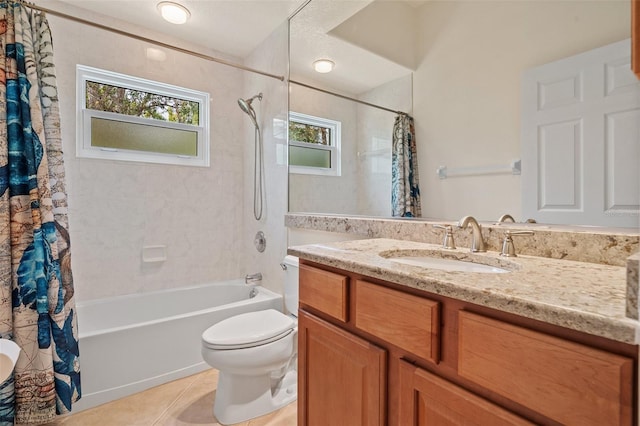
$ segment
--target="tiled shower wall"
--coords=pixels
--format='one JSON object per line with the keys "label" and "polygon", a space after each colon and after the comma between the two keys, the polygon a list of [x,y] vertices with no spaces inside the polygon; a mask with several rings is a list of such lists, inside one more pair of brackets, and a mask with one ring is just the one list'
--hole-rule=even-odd
{"label": "tiled shower wall", "polygon": [[[287,196],[286,123],[288,112],[288,90],[286,82],[254,74],[245,73],[242,97],[250,97],[260,92],[264,93],[262,102],[253,102],[263,134],[264,177],[265,178],[263,216],[259,222],[255,220],[253,214],[254,144],[254,129],[248,117],[244,116],[239,126],[243,130],[240,145],[244,146],[244,194],[242,199],[244,204],[243,217],[245,221],[242,242],[245,258],[245,268],[241,271],[243,275],[247,273],[261,272],[263,276],[263,285],[281,294],[285,277],[280,265],[286,253],[287,245],[286,229],[284,225],[284,216],[287,212]],[[247,66],[280,76],[287,76],[288,52],[288,26],[285,22],[257,47],[244,61]],[[265,252],[259,253],[254,246],[254,237],[259,230],[264,232],[267,242]]]}
{"label": "tiled shower wall", "polygon": [[[237,99],[245,94],[245,72],[191,56],[167,50],[164,62],[147,59],[146,49],[154,46],[140,41],[51,16],[50,21],[53,35],[61,109],[61,116],[69,198],[72,263],[78,301],[196,284],[240,277],[245,268],[242,254],[245,247],[242,238],[246,198],[241,195],[246,190],[243,153],[246,137],[246,118],[237,106]],[[75,158],[76,131],[75,68],[77,63],[208,92],[211,97],[211,167],[205,168]],[[142,263],[143,246],[164,245],[167,251],[167,260],[159,263]],[[156,36],[133,27],[132,31],[152,38]],[[281,213],[277,219],[282,228],[283,218]],[[100,17],[100,22],[109,24],[107,18]],[[222,57],[237,62],[241,59]]]}

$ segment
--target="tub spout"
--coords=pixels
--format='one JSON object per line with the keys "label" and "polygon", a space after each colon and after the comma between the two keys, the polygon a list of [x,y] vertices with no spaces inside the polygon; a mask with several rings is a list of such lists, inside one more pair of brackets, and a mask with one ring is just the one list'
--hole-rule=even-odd
{"label": "tub spout", "polygon": [[249,285],[254,285],[262,281],[262,275],[259,271],[258,273],[251,274],[247,274],[245,277],[245,283]]}

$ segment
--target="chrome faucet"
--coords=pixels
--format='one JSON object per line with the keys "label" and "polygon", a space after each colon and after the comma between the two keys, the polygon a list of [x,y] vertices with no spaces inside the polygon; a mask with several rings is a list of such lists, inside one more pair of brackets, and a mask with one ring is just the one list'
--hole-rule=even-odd
{"label": "chrome faucet", "polygon": [[472,240],[470,250],[472,252],[486,252],[485,244],[482,235],[481,228],[476,219],[471,216],[464,216],[458,223],[458,228],[465,229],[471,223],[473,233],[472,236]]}
{"label": "chrome faucet", "polygon": [[249,285],[254,285],[259,282],[262,281],[262,275],[260,272],[252,274],[247,274],[245,277],[245,283]]}

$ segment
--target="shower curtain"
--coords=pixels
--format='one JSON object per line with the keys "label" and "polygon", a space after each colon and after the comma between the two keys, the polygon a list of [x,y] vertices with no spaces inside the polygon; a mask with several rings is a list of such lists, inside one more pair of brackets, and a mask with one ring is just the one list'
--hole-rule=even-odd
{"label": "shower curtain", "polygon": [[421,210],[417,156],[413,118],[405,114],[401,114],[396,117],[393,130],[392,147],[392,216],[397,217],[421,217]]}
{"label": "shower curtain", "polygon": [[22,350],[12,378],[2,383],[0,390],[0,424],[49,422],[58,414],[67,413],[80,395],[80,372],[73,283],[70,265],[70,248],[67,219],[67,208],[57,89],[53,62],[51,33],[45,16],[21,4],[2,0],[0,4],[0,147],[0,337],[14,340]]}

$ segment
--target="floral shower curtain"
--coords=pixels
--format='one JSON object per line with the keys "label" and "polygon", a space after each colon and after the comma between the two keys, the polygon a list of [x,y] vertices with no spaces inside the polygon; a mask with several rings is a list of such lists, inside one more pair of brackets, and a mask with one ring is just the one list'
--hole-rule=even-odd
{"label": "floral shower curtain", "polygon": [[413,118],[405,114],[401,114],[396,117],[393,130],[392,147],[392,216],[397,217],[421,217],[421,210],[417,156]]}
{"label": "floral shower curtain", "polygon": [[57,91],[50,29],[45,16],[18,3],[0,1],[0,337],[14,340],[22,349],[13,377],[0,385],[0,423],[43,423],[71,410],[71,405],[81,396],[77,327],[73,283],[71,271],[64,172]]}

